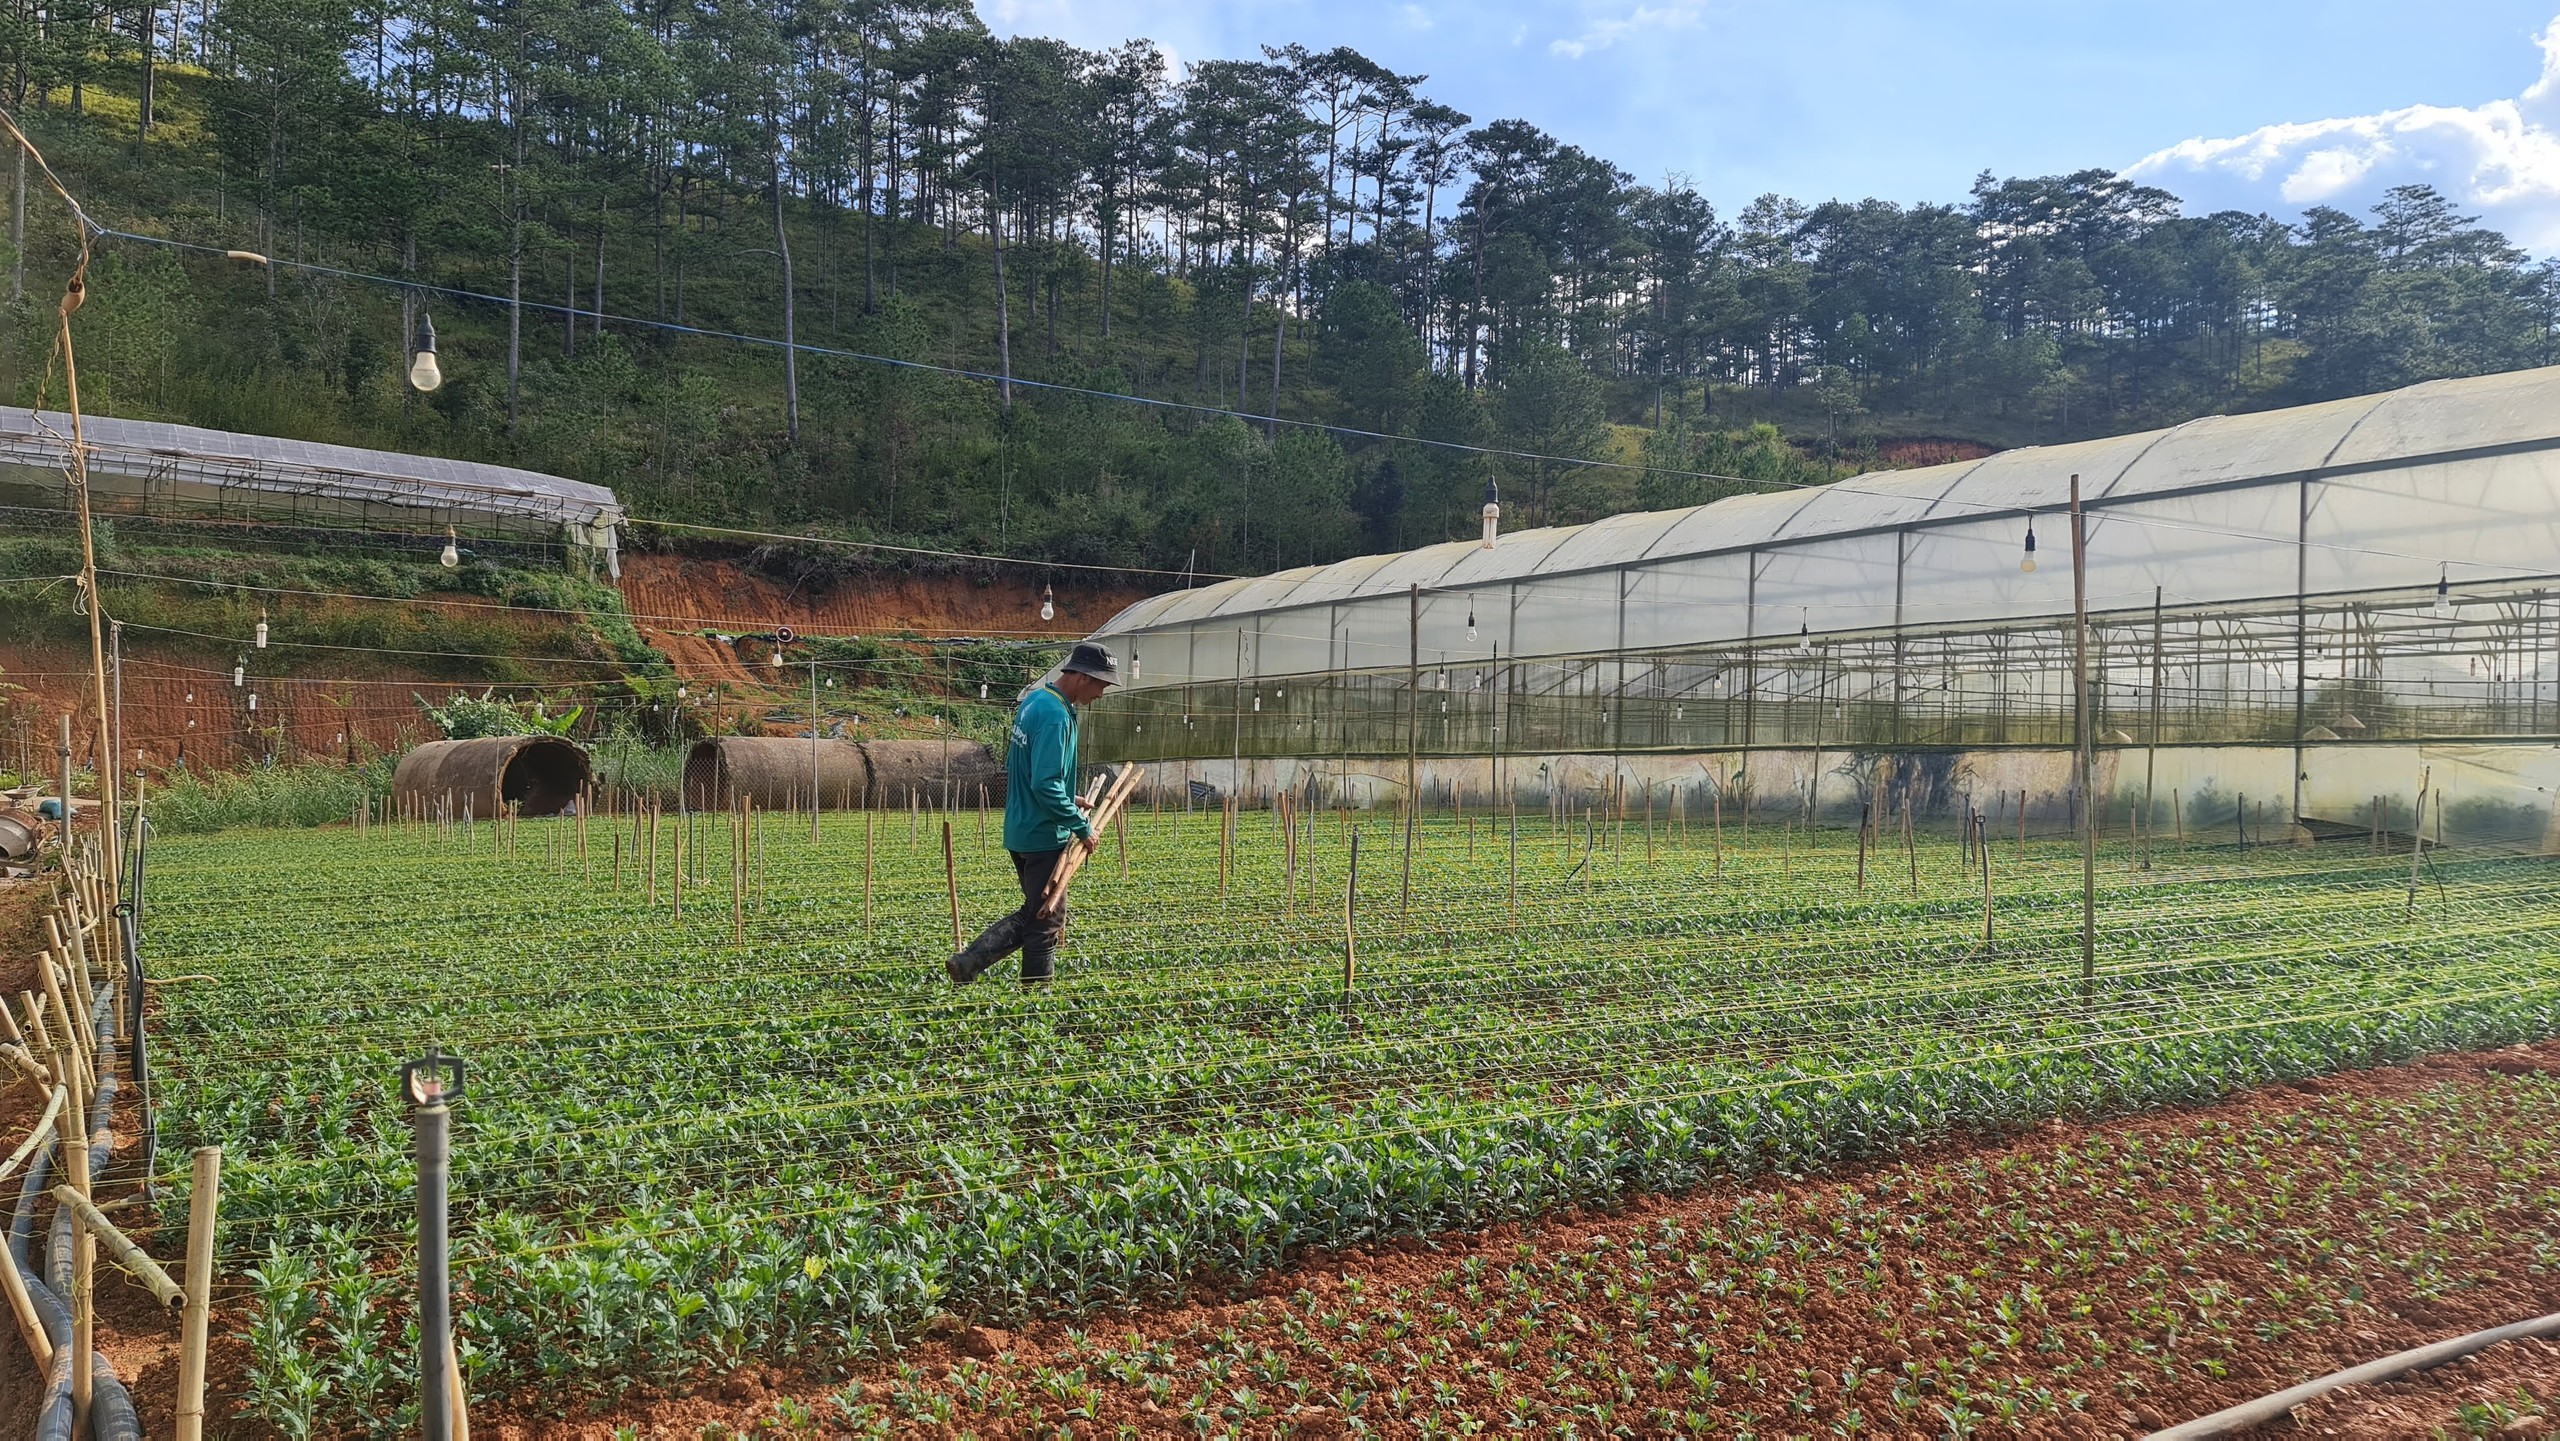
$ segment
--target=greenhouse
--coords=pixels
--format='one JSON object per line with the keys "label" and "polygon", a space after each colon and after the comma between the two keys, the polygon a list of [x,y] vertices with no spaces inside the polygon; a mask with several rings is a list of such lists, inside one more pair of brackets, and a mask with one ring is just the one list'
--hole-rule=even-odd
{"label": "greenhouse", "polygon": [[[2431,383],[2364,397],[1766,493],[1342,562],[1171,593],[1134,604],[1096,633],[1122,653],[1127,685],[1100,704],[1093,731],[1106,754],[1191,765],[1249,788],[1332,766],[1352,791],[1363,759],[1378,783],[1518,788],[1578,757],[1613,775],[1670,776],[1665,758],[1725,755],[1731,767],[1690,768],[1761,803],[1771,787],[1746,781],[1753,752],[1798,753],[1791,802],[1834,804],[1823,751],[1966,754],[1985,794],[2000,752],[2065,749],[2074,741],[2071,486],[2084,495],[2093,735],[2111,794],[2166,787],[2164,750],[2250,747],[2256,793],[2306,819],[2409,788],[2428,756],[2378,781],[2367,763],[2321,772],[2342,747],[2432,746],[2448,769],[2483,768],[2537,793],[2540,759],[2482,749],[2560,737],[2560,368]],[[2126,749],[2141,752],[2141,775],[2120,783]]]}
{"label": "greenhouse", "polygon": [[[83,415],[80,424],[94,499],[106,511],[146,515],[214,515],[326,525],[357,525],[559,545],[619,575],[618,534],[624,513],[612,489],[513,467],[138,420]],[[64,413],[0,406],[0,492],[23,489],[48,506],[59,504],[69,463],[72,418]]]}

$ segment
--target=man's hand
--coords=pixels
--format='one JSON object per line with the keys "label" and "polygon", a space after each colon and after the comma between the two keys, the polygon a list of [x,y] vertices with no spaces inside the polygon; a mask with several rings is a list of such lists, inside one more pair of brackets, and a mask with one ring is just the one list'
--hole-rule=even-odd
{"label": "man's hand", "polygon": [[1076,795],[1071,798],[1078,811],[1089,813],[1093,808],[1094,802],[1082,795]]}

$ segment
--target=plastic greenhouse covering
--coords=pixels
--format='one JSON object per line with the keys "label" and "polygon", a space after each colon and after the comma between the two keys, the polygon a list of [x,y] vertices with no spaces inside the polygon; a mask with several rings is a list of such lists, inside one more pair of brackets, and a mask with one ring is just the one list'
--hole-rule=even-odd
{"label": "plastic greenhouse covering", "polygon": [[[512,467],[147,421],[83,415],[81,429],[93,493],[101,502],[132,510],[189,510],[343,523],[350,520],[412,528],[452,527],[469,534],[555,538],[614,557],[623,510],[610,488]],[[64,413],[0,406],[0,479],[59,491],[68,465],[72,419]]]}
{"label": "plastic greenhouse covering", "polygon": [[[2560,560],[2560,367],[2425,384],[2383,394],[1844,480],[1647,513],[1377,555],[1170,593],[1134,604],[1095,633],[1120,651],[1129,683],[1096,711],[1111,752],[1142,757],[1822,744],[2048,744],[2068,740],[2073,600],[2070,482],[2080,482],[2100,723],[2148,725],[2162,741],[2292,741],[2318,727],[2347,739],[2560,731],[2560,606],[2546,603]],[[1416,693],[1439,692],[1426,727]],[[2022,569],[2032,525],[2038,565]]]}

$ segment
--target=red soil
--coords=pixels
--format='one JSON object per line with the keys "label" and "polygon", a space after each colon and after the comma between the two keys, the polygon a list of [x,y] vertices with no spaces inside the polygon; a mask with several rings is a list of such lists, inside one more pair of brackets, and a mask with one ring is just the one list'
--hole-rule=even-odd
{"label": "red soil", "polygon": [[[803,1406],[820,1430],[840,1430],[839,1395],[903,1434],[1006,1436],[1187,1432],[1194,1398],[1213,1429],[1345,1435],[1348,1399],[1375,1434],[1422,1435],[1424,1422],[1645,1434],[1942,1434],[1962,1401],[1976,1433],[2128,1437],[2421,1342],[2560,1309],[2548,1200],[2560,1174],[2560,1042],[2264,1089],[2219,1106],[2094,1125],[2053,1124],[2018,1142],[1966,1145],[1814,1179],[1716,1187],[1683,1199],[1645,1199],[1619,1212],[1310,1258],[1240,1295],[1008,1332],[952,1326],[901,1358],[815,1374],[755,1366],[683,1396],[638,1396],[607,1417],[556,1414],[535,1396],[480,1408],[480,1430],[491,1436],[693,1435],[713,1422],[746,1430]],[[2425,1435],[2451,1421],[2451,1397],[2396,1421],[2369,1407],[2322,1425],[2340,1435]],[[1076,1416],[1050,1387],[1078,1387]]]}
{"label": "red soil", "polygon": [[764,632],[784,623],[806,631],[871,635],[906,630],[929,636],[1081,637],[1150,591],[1124,585],[1097,585],[1078,580],[1055,583],[1055,618],[1039,620],[1040,589],[1018,579],[878,573],[813,594],[748,572],[731,561],[646,553],[626,556],[620,587],[627,607],[647,632],[682,631]]}

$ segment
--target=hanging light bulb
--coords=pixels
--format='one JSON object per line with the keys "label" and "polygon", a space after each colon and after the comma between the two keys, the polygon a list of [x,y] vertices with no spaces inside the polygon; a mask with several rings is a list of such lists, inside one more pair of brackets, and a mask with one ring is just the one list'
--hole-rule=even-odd
{"label": "hanging light bulb", "polygon": [[1471,642],[1477,641],[1479,632],[1472,595],[1470,596],[1467,622],[1466,637]]}
{"label": "hanging light bulb", "polygon": [[191,688],[185,695],[185,703],[192,704],[195,702],[195,694]]}
{"label": "hanging light bulb", "polygon": [[333,738],[333,745],[343,745],[345,741],[345,735],[342,730]]}
{"label": "hanging light bulb", "polygon": [[250,693],[247,698],[247,710],[253,713],[258,709],[258,696],[254,693]]}
{"label": "hanging light bulb", "polygon": [[1257,691],[1253,697],[1253,711],[1258,714],[1262,709],[1262,699]]}
{"label": "hanging light bulb", "polygon": [[1133,683],[1143,677],[1142,658],[1137,650],[1133,647],[1131,657],[1131,678]]}
{"label": "hanging light bulb", "polygon": [[1043,621],[1053,620],[1055,616],[1054,594],[1053,587],[1045,583],[1039,614]]}
{"label": "hanging light bulb", "polygon": [[422,309],[413,344],[413,359],[408,372],[408,382],[421,393],[432,392],[439,388],[443,378],[436,354],[436,338],[431,319]]}
{"label": "hanging light bulb", "polygon": [[1485,488],[1482,512],[1482,548],[1490,550],[1495,548],[1499,525],[1500,510],[1496,480],[1488,478]]}
{"label": "hanging light bulb", "polygon": [[193,717],[187,718],[186,727],[190,730],[196,728],[197,722]]}
{"label": "hanging light bulb", "polygon": [[2439,618],[2448,618],[2452,616],[2453,610],[2449,589],[2449,566],[2440,572],[2440,577],[2432,607],[2434,615]]}
{"label": "hanging light bulb", "polygon": [[454,569],[458,567],[460,560],[457,535],[453,527],[448,527],[447,541],[440,554],[440,564],[447,569]]}
{"label": "hanging light bulb", "polygon": [[267,648],[269,631],[269,626],[263,610],[261,618],[256,624],[254,634],[254,647],[260,649]]}
{"label": "hanging light bulb", "polygon": [[686,698],[688,694],[688,688],[680,683],[677,693],[677,698],[681,700]]}
{"label": "hanging light bulb", "polygon": [[1809,651],[1813,648],[1809,630],[1809,613],[1800,623],[1798,650],[1802,651]]}
{"label": "hanging light bulb", "polygon": [[2030,517],[2025,536],[2023,554],[2019,569],[2023,573],[2032,574],[2038,569],[2038,563],[2036,557],[2037,544],[2032,521]]}
{"label": "hanging light bulb", "polygon": [[769,653],[769,664],[772,668],[779,669],[783,664],[783,657],[779,646]]}
{"label": "hanging light bulb", "polygon": [[245,667],[241,665],[235,665],[232,679],[235,688],[241,688],[245,683]]}

